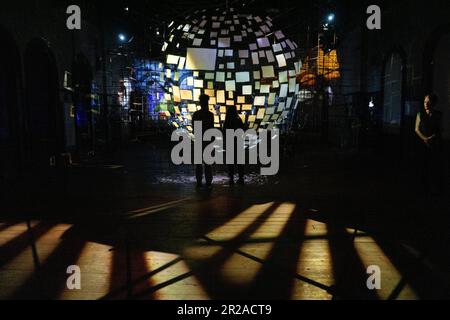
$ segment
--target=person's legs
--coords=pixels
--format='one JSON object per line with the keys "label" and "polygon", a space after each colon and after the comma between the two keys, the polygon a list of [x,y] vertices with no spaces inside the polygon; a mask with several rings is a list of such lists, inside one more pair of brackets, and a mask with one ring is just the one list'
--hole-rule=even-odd
{"label": "person's legs", "polygon": [[212,166],[210,165],[206,165],[205,163],[205,173],[206,185],[209,186],[212,184],[213,179]]}
{"label": "person's legs", "polygon": [[234,178],[235,170],[234,165],[228,165],[228,173],[231,185],[232,184],[234,184]]}
{"label": "person's legs", "polygon": [[244,165],[238,165],[238,171],[239,179],[238,183],[243,184],[245,182],[244,177]]}
{"label": "person's legs", "polygon": [[195,166],[196,174],[197,186],[201,186],[202,185],[203,175],[203,166],[201,165],[197,165]]}

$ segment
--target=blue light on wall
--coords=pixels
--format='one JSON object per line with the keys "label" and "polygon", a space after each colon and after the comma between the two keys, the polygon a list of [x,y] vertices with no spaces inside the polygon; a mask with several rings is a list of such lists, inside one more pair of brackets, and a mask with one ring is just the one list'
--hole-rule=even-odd
{"label": "blue light on wall", "polygon": [[76,111],[76,116],[75,114],[76,120],[76,125],[79,127],[87,127],[89,123],[89,114],[85,104],[84,103],[81,103],[77,104],[75,109]]}
{"label": "blue light on wall", "polygon": [[142,60],[136,59],[133,65],[133,69],[135,70],[134,77],[136,80],[135,85],[135,89],[140,92],[146,97],[147,109],[148,113],[151,114],[158,112],[161,107],[165,102],[166,84],[163,77],[160,76],[164,71],[164,65],[157,61]]}

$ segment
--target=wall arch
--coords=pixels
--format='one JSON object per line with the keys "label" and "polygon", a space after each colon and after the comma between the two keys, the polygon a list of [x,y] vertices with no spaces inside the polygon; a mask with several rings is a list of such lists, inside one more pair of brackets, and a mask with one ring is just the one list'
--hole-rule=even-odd
{"label": "wall arch", "polygon": [[20,120],[20,107],[21,67],[20,54],[18,48],[14,39],[10,32],[0,25],[0,36],[2,40],[2,50],[0,50],[0,155],[0,180],[7,180],[14,179],[20,170],[21,164],[21,149]]}
{"label": "wall arch", "polygon": [[383,128],[385,132],[397,133],[401,132],[404,124],[405,95],[406,81],[406,65],[407,61],[405,51],[400,47],[396,47],[389,52],[385,57],[383,61],[382,84],[381,83],[383,108],[382,117]]}
{"label": "wall arch", "polygon": [[94,114],[92,111],[92,84],[93,78],[92,69],[89,60],[81,52],[75,56],[72,67],[74,94],[75,118],[76,141],[77,153],[84,154],[94,150],[94,135],[95,131],[94,118]]}
{"label": "wall arch", "polygon": [[59,156],[64,150],[64,133],[63,118],[60,106],[58,72],[55,58],[47,42],[43,39],[32,39],[26,47],[24,57],[27,127],[27,135],[29,164],[33,167],[38,168],[45,168],[56,166]]}

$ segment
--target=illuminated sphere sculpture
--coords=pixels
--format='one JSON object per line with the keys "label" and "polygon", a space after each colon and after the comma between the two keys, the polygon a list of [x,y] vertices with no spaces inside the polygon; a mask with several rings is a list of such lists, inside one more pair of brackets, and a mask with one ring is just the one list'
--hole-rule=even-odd
{"label": "illuminated sphere sculpture", "polygon": [[271,129],[285,122],[289,115],[297,106],[297,95],[299,91],[299,85],[296,80],[296,75],[300,73],[301,63],[295,52],[297,45],[286,37],[281,31],[275,29],[269,17],[263,18],[246,14],[239,14],[233,9],[200,10],[186,18],[185,22],[180,24],[170,23],[168,36],[163,47],[166,57],[165,80],[171,83],[167,99],[174,104],[174,115],[172,123],[175,127],[186,129],[192,133],[192,114],[200,108],[199,97],[202,93],[210,96],[210,110],[215,114],[215,126],[220,128],[225,119],[227,106],[235,105],[241,117],[250,129]]}

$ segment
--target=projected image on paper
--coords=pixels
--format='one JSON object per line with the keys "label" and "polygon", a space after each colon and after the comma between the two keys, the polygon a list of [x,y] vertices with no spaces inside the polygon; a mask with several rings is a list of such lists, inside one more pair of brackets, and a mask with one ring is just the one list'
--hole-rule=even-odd
{"label": "projected image on paper", "polygon": [[121,105],[131,106],[138,110],[142,111],[150,117],[154,118],[163,115],[170,117],[173,107],[171,95],[168,94],[169,83],[167,83],[164,75],[165,71],[164,63],[142,59],[135,59],[132,66],[130,76],[124,80],[124,92],[119,92],[119,97]]}
{"label": "projected image on paper", "polygon": [[225,119],[227,107],[234,104],[250,129],[269,129],[286,124],[291,112],[298,106],[297,95],[300,89],[296,79],[301,70],[301,63],[296,53],[297,45],[274,27],[269,17],[263,18],[247,14],[241,14],[232,9],[199,10],[187,18],[183,23],[171,23],[169,33],[163,49],[166,55],[166,68],[164,75],[171,84],[168,96],[174,104],[174,117],[172,124],[178,128],[184,128],[192,132],[192,114],[200,108],[199,97],[203,93],[210,96],[210,109],[215,115],[215,126],[220,128]]}

